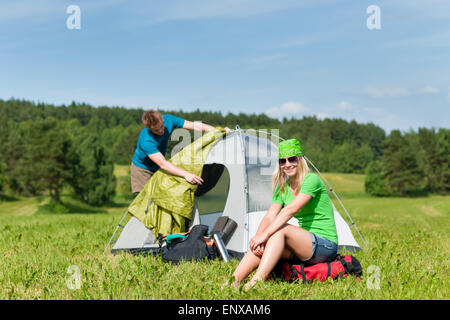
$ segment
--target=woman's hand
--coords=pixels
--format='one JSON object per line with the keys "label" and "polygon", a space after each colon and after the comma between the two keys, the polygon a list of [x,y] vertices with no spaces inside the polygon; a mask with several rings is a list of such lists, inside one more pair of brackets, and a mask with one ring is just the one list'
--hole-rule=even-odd
{"label": "woman's hand", "polygon": [[264,231],[263,233],[257,234],[251,239],[249,244],[252,251],[253,252],[255,252],[258,247],[260,246],[264,247],[269,237],[268,236]]}
{"label": "woman's hand", "polygon": [[254,251],[251,252],[254,254],[258,257],[262,257],[262,256],[264,252],[265,246],[263,245],[261,245],[257,247],[256,248]]}

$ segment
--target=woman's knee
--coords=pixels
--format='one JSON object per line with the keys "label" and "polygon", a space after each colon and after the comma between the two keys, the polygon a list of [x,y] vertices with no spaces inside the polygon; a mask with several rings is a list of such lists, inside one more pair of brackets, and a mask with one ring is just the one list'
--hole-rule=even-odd
{"label": "woman's knee", "polygon": [[285,240],[286,234],[283,228],[273,234],[268,240],[268,242],[271,242]]}

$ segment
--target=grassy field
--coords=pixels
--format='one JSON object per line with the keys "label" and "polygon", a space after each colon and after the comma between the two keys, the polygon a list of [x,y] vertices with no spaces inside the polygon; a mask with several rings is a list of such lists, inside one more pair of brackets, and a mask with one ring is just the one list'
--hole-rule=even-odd
{"label": "grassy field", "polygon": [[[225,263],[220,260],[182,263],[176,266],[162,262],[159,258],[126,255],[102,255],[103,250],[117,223],[129,203],[126,196],[118,196],[107,206],[96,208],[84,205],[68,196],[64,197],[65,213],[56,213],[49,209],[47,198],[0,198],[0,299],[218,299],[225,300],[268,299],[285,300],[316,299],[450,299],[449,271],[450,197],[434,195],[420,198],[374,198],[364,194],[364,176],[349,174],[325,174],[326,178],[337,192],[365,238],[370,249],[354,254],[363,265],[364,274],[360,282],[352,278],[324,283],[303,284],[289,284],[275,279],[262,283],[249,292],[239,289],[220,289],[222,283],[230,277],[239,261]],[[118,167],[115,174],[126,178],[127,167]],[[355,232],[355,238],[363,245]]]}

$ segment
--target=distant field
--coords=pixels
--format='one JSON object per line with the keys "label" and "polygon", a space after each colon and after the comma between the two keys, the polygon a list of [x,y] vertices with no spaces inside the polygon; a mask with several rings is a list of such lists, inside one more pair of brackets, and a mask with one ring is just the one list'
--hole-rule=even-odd
{"label": "distant field", "polygon": [[[250,299],[295,299],[450,299],[450,284],[449,280],[450,250],[449,246],[450,222],[450,196],[433,195],[419,198],[374,198],[364,194],[364,175],[323,174],[341,198],[366,240],[370,249],[354,254],[362,263],[365,273],[360,282],[351,278],[335,282],[306,285],[285,283],[278,280],[272,280],[261,284],[250,291],[228,289],[221,291],[220,286],[232,273],[239,261],[233,260],[227,264],[219,260],[192,263],[188,262],[175,266],[164,263],[158,258],[123,254],[114,256],[101,254],[120,217],[125,211],[129,203],[125,196],[119,195],[109,205],[98,208],[85,205],[67,195],[63,199],[69,209],[69,213],[61,214],[44,211],[48,198],[21,198],[0,200],[0,299],[219,299],[223,300]],[[120,166],[115,169],[116,176],[127,176],[128,166]],[[210,203],[221,193],[220,188],[211,196]],[[355,232],[355,239],[363,245]],[[75,281],[78,271],[80,282]]]}
{"label": "distant field", "polygon": [[115,165],[114,168],[114,175],[117,177],[121,177],[129,175],[130,166],[128,165]]}
{"label": "distant field", "polygon": [[[328,182],[338,195],[343,194],[365,194],[364,188],[365,174],[347,174],[327,173],[323,173],[323,175]],[[325,182],[325,185],[328,189],[328,186]]]}

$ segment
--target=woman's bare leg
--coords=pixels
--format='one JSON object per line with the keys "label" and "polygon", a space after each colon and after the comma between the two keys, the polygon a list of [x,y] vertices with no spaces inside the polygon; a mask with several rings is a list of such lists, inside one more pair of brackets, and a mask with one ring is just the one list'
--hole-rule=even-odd
{"label": "woman's bare leg", "polygon": [[235,283],[233,284],[235,287],[239,285],[251,272],[257,268],[261,260],[261,257],[257,256],[250,250],[249,250],[242,259],[233,274],[235,278]]}
{"label": "woman's bare leg", "polygon": [[264,252],[260,260],[258,268],[255,274],[251,280],[246,286],[247,289],[254,285],[258,280],[266,280],[277,263],[282,258],[288,260],[293,252],[298,257],[304,259],[311,257],[312,253],[312,245],[310,233],[303,229],[290,225],[286,225],[270,237],[266,244]]}

